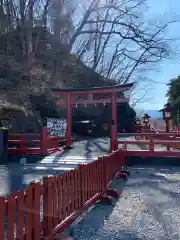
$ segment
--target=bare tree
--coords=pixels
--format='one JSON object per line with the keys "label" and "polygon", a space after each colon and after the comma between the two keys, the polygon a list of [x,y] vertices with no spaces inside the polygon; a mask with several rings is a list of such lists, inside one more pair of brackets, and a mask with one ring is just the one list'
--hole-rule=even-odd
{"label": "bare tree", "polygon": [[[105,79],[112,79],[119,83],[125,83],[136,79],[138,74],[159,62],[163,59],[169,56],[170,50],[167,42],[164,37],[164,31],[168,25],[166,24],[156,24],[150,25],[145,21],[144,16],[146,13],[146,0],[92,0],[88,1],[84,0],[79,1],[65,0],[0,0],[0,17],[2,21],[0,23],[0,36],[6,37],[6,53],[11,55],[12,41],[15,32],[19,34],[20,44],[20,51],[23,59],[27,61],[30,70],[33,65],[33,60],[36,56],[36,54],[42,47],[42,54],[47,53],[51,55],[52,61],[52,80],[59,70],[62,54],[66,54],[73,53],[87,65],[104,76]],[[44,42],[42,44],[42,34]]]}
{"label": "bare tree", "polygon": [[167,28],[168,24],[149,25],[143,18],[143,14],[142,14],[146,7],[146,0],[114,0],[109,1],[94,1],[90,3],[81,20],[77,26],[70,42],[70,46],[75,53],[89,66],[94,70],[102,74],[106,79],[113,79],[120,83],[126,83],[131,80],[136,80],[137,72],[146,70],[150,67],[155,65],[165,58],[169,56],[171,50],[164,36],[164,30]]}

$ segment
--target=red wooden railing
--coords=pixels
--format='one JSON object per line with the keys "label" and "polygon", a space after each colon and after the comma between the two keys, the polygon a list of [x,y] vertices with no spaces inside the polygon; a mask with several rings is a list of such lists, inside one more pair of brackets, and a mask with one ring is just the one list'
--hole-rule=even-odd
{"label": "red wooden railing", "polygon": [[[55,136],[48,136],[48,132],[47,128],[44,127],[42,130],[41,134],[37,133],[33,133],[13,134],[9,134],[8,137],[8,143],[12,145],[12,144],[16,146],[14,147],[8,147],[8,152],[11,153],[21,153],[40,154],[46,154],[54,152],[59,149],[59,137]],[[25,138],[39,138],[35,140],[33,139],[28,139],[28,140]]]}
{"label": "red wooden railing", "polygon": [[[174,148],[175,144],[176,144],[180,145],[180,141],[179,134],[178,132],[172,132],[170,133],[162,132],[160,133],[131,133],[131,136],[133,136],[136,138],[133,140],[129,140],[119,139],[118,138],[117,143],[122,145],[121,148],[125,153],[126,156],[162,156],[166,157],[167,156],[171,156],[180,157],[180,152],[174,151],[173,150],[169,151],[169,147],[170,147]],[[137,145],[141,146],[143,145],[147,147],[145,149],[141,149],[135,148],[136,149],[128,148],[128,145]],[[129,133],[118,133],[117,135],[122,137],[129,136]],[[168,152],[165,148],[159,149],[156,147],[157,145],[166,146],[168,146]]]}
{"label": "red wooden railing", "polygon": [[112,199],[108,196],[114,197],[118,197],[119,193],[115,190],[108,189],[109,185],[116,177],[120,176],[127,177],[126,173],[122,171],[124,163],[124,154],[119,150],[110,155],[99,158],[95,161],[85,165],[80,165],[75,169],[65,173],[61,176],[48,177],[44,177],[43,183],[38,182],[30,184],[26,191],[20,191],[9,194],[6,200],[4,197],[0,197],[0,239],[4,239],[7,233],[7,240],[25,240],[37,240],[44,239],[49,240],[53,239],[56,234],[64,231],[77,217],[81,215],[84,210],[99,201],[102,201],[110,203]]}
{"label": "red wooden railing", "polygon": [[[173,128],[172,130],[171,128],[169,132],[166,132],[166,129],[163,130],[151,129],[151,132],[146,132],[148,134],[145,136],[135,136],[136,140],[148,139],[148,137],[149,133],[152,134],[150,133],[154,133],[156,134],[152,137],[155,139],[161,140],[160,139],[169,141],[169,143],[167,145],[167,150],[171,150],[169,149],[172,148],[180,150],[180,141],[179,143],[180,137],[180,133],[179,128]],[[172,140],[177,140],[177,142],[172,142]],[[141,133],[146,133],[142,131],[141,131]],[[164,134],[165,132],[165,136]]]}

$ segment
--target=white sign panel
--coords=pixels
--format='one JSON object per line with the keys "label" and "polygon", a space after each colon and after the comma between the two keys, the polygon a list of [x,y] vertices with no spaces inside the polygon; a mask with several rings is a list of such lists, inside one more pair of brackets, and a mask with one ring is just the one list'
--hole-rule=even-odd
{"label": "white sign panel", "polygon": [[65,137],[66,132],[66,128],[67,124],[66,119],[52,118],[47,118],[47,125],[48,131],[48,135],[53,136]]}

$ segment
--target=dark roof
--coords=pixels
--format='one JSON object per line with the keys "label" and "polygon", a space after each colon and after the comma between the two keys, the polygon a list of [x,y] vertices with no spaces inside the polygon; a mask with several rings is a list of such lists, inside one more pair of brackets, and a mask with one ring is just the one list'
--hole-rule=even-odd
{"label": "dark roof", "polygon": [[50,89],[54,92],[60,92],[64,93],[66,92],[87,91],[99,90],[103,89],[101,90],[105,89],[108,90],[114,88],[122,88],[120,89],[127,88],[132,88],[134,84],[135,83],[130,83],[126,84],[121,84],[109,86],[96,87],[82,88],[52,88]]}

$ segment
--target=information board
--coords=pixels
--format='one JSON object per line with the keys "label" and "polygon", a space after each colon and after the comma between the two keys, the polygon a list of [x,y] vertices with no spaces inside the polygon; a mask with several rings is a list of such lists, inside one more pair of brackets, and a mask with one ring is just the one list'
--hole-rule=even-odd
{"label": "information board", "polygon": [[67,124],[66,119],[52,118],[47,118],[47,122],[48,134],[50,136],[54,136],[65,137],[66,132],[66,128]]}

